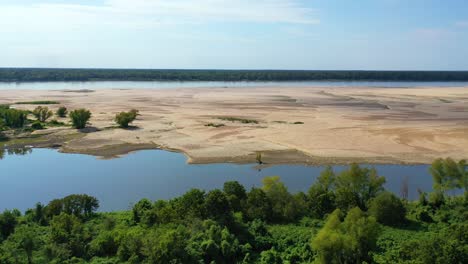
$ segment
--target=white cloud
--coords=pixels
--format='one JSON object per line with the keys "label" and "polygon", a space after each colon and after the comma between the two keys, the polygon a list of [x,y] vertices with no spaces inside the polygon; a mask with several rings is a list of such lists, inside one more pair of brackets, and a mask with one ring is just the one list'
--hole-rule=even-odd
{"label": "white cloud", "polygon": [[241,22],[274,23],[313,24],[319,23],[319,20],[314,18],[314,10],[302,5],[296,0],[167,0],[105,0],[102,5],[67,4],[59,4],[45,1],[38,4],[23,5],[19,4],[0,5],[0,31],[37,30],[63,30],[81,28],[88,26],[97,27],[111,27],[117,29],[121,27],[139,28],[156,27],[169,24],[185,24],[217,22]]}

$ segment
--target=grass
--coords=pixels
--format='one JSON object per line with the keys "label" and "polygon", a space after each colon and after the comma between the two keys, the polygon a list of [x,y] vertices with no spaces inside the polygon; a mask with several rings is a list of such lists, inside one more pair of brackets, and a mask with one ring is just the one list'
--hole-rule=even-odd
{"label": "grass", "polygon": [[258,120],[248,119],[233,117],[221,117],[218,119],[222,120],[234,122],[240,122],[244,124],[257,124],[260,122],[256,121]]}
{"label": "grass", "polygon": [[60,104],[60,102],[54,101],[24,101],[20,102],[16,102],[15,104],[23,104],[40,105],[47,105],[56,104]]}
{"label": "grass", "polygon": [[220,123],[209,123],[204,125],[207,127],[214,127],[216,128],[225,126],[224,124]]}
{"label": "grass", "polygon": [[46,124],[49,126],[55,127],[68,126],[68,125],[63,122],[58,121],[54,119],[50,121]]}

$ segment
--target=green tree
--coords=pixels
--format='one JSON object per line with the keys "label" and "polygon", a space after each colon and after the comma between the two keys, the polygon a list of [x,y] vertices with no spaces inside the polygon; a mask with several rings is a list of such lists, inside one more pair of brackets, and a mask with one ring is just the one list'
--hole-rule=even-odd
{"label": "green tree", "polygon": [[0,241],[8,238],[9,235],[13,233],[16,226],[18,222],[18,219],[19,213],[15,211],[6,210],[1,214],[0,215]]}
{"label": "green tree", "polygon": [[153,208],[152,204],[149,200],[144,198],[134,205],[132,210],[133,216],[133,221],[134,219],[135,223],[138,223],[142,221],[143,218],[144,220]]}
{"label": "green tree", "polygon": [[313,216],[320,218],[322,218],[327,214],[331,213],[336,207],[335,202],[335,197],[334,190],[335,186],[336,176],[331,167],[332,166],[327,166],[321,173],[314,184],[310,188],[308,192],[308,205]]}
{"label": "green tree", "polygon": [[27,114],[25,111],[14,109],[8,109],[0,111],[0,117],[2,117],[4,122],[3,122],[5,126],[12,128],[19,128],[23,127],[27,119]]}
{"label": "green tree", "polygon": [[392,226],[396,226],[401,224],[405,222],[406,210],[405,206],[399,198],[389,192],[382,192],[375,198],[371,200],[368,212],[372,216],[379,222],[386,225]]}
{"label": "green tree", "polygon": [[271,203],[265,192],[259,188],[252,188],[250,192],[247,195],[247,200],[245,210],[245,214],[247,218],[251,220],[258,219],[266,221],[270,220],[272,215],[271,216],[272,207]]}
{"label": "green tree", "polygon": [[377,175],[377,171],[373,168],[369,169],[370,168],[361,167],[356,164],[352,164],[349,169],[342,172],[339,175],[336,179],[336,191],[335,193],[337,206],[343,210],[347,210],[356,206],[357,206],[363,210],[367,210],[367,202],[372,198],[376,197],[376,195],[384,190],[383,185],[385,182],[385,178]]}
{"label": "green tree", "polygon": [[[266,177],[262,179],[263,184],[262,188],[270,201],[272,209],[272,220],[277,221],[292,221],[298,218],[302,214],[305,209],[302,202],[304,202],[301,196],[297,196],[296,199],[289,193],[286,186],[280,180],[280,176],[274,176],[270,177]],[[301,204],[301,206],[297,205]]]}
{"label": "green tree", "polygon": [[91,113],[89,110],[83,109],[76,109],[78,110],[74,110],[69,113],[69,116],[71,120],[73,127],[77,128],[75,129],[80,129],[85,128],[88,122],[91,117]]}
{"label": "green tree", "polygon": [[117,114],[116,115],[114,121],[122,128],[128,128],[130,123],[131,123],[136,119],[138,112],[138,110],[132,110],[128,112],[121,112]]}
{"label": "green tree", "polygon": [[436,159],[432,164],[429,170],[432,175],[434,182],[434,189],[442,192],[446,192],[450,190],[458,188],[462,188],[467,192],[468,182],[468,165],[466,160],[461,160],[457,162],[450,158],[444,159]]}
{"label": "green tree", "polygon": [[223,188],[224,193],[226,194],[232,209],[235,211],[241,211],[247,197],[247,194],[245,189],[243,185],[236,181],[229,181],[224,183]]}
{"label": "green tree", "polygon": [[318,257],[317,261],[320,263],[356,263],[371,262],[371,257],[368,253],[376,248],[376,243],[379,233],[379,227],[377,221],[372,217],[367,217],[357,206],[349,211],[344,221],[341,221],[341,212],[338,208],[328,217],[324,226],[314,238],[312,241],[312,247],[317,251]]}
{"label": "green tree", "polygon": [[182,196],[174,200],[174,206],[177,212],[177,217],[181,219],[187,218],[190,219],[198,218],[201,219],[206,216],[205,199],[205,192],[201,190],[197,189],[191,189]]}
{"label": "green tree", "polygon": [[205,209],[208,217],[221,223],[228,224],[232,219],[232,214],[230,205],[228,200],[226,196],[222,191],[218,190],[212,190],[206,195],[205,202]]}
{"label": "green tree", "polygon": [[54,112],[50,111],[48,107],[39,106],[35,108],[32,113],[37,119],[38,121],[43,122],[44,122],[54,114],[52,113]]}

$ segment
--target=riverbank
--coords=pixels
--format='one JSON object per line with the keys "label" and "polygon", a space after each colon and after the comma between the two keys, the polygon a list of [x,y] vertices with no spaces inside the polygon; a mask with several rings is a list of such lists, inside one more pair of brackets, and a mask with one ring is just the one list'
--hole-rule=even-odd
{"label": "riverbank", "polygon": [[[249,88],[195,88],[151,90],[145,89],[61,90],[42,91],[32,90],[0,90],[0,104],[10,104],[16,108],[32,110],[36,105],[14,105],[15,101],[54,100],[70,109],[87,108],[93,113],[89,129],[78,131],[65,127],[33,132],[34,140],[19,141],[18,146],[22,144],[43,147],[57,147],[64,152],[90,154],[107,158],[137,150],[159,148],[186,153],[189,163],[213,163],[224,162],[247,163],[255,162],[257,152],[261,152],[263,161],[270,164],[293,163],[316,164],[343,164],[351,162],[396,164],[403,163],[429,163],[436,158],[449,156],[458,159],[468,158],[468,90],[464,88],[433,87],[415,88],[354,88],[306,87],[296,88],[273,87]],[[139,109],[140,115],[131,129],[116,129],[113,119],[116,113],[132,108]],[[54,110],[60,105],[48,105]]]}

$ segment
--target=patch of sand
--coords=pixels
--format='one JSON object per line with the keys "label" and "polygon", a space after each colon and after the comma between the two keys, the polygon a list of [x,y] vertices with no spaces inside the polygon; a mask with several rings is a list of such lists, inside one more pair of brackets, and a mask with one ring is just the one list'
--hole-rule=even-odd
{"label": "patch of sand", "polygon": [[[128,89],[110,89],[81,92],[58,91],[0,90],[0,103],[13,103],[18,101],[49,100],[59,101],[69,109],[89,108],[92,112],[91,126],[97,129],[62,143],[62,151],[107,156],[112,156],[139,149],[160,148],[184,152],[192,163],[229,162],[253,162],[258,151],[264,152],[264,161],[270,163],[345,163],[354,161],[374,163],[428,163],[438,157],[468,158],[468,88],[348,88],[321,88],[317,87],[303,88],[262,87],[258,88],[205,88],[150,90]],[[128,130],[112,128],[115,114],[133,108],[140,110],[140,115],[134,124],[137,128]],[[232,117],[255,120],[259,123],[245,123],[222,120],[221,117]],[[66,128],[55,129],[50,133],[61,133],[73,130]],[[18,108],[33,110],[33,105],[12,105]],[[220,127],[204,126],[209,123],[225,125]],[[48,105],[54,111],[59,105]]]}

